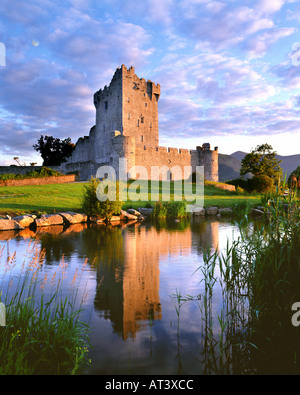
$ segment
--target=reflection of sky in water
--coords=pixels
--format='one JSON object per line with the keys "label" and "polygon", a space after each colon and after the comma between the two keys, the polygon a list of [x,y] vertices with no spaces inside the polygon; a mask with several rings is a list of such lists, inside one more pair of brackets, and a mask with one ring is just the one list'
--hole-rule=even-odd
{"label": "reflection of sky in water", "polygon": [[[66,295],[71,292],[77,292],[77,300],[86,311],[83,315],[83,319],[90,319],[90,324],[93,328],[91,335],[92,350],[91,355],[93,362],[91,373],[122,374],[130,373],[153,374],[175,374],[183,371],[189,374],[201,373],[200,355],[203,342],[203,318],[200,310],[201,300],[184,303],[180,309],[179,332],[178,337],[178,318],[175,307],[177,303],[175,296],[177,291],[184,297],[188,295],[197,296],[203,289],[200,266],[203,262],[202,258],[203,250],[208,246],[222,250],[226,248],[227,241],[238,236],[237,226],[227,223],[199,220],[191,223],[182,221],[178,224],[174,223],[167,227],[141,226],[133,226],[126,228],[116,227],[109,229],[102,227],[75,227],[64,232],[52,229],[52,233],[41,232],[31,238],[15,237],[1,235],[0,246],[2,251],[0,271],[2,290],[10,280],[4,274],[7,257],[16,252],[15,266],[13,270],[14,281],[18,279],[23,262],[28,267],[34,244],[44,250],[45,258],[39,273],[41,283],[47,277],[47,284],[43,293],[51,289],[51,280],[56,272],[56,281],[61,277],[62,293]],[[214,312],[220,312],[222,307],[221,290],[216,283],[216,288],[212,302]],[[76,281],[72,284],[76,275]]]}

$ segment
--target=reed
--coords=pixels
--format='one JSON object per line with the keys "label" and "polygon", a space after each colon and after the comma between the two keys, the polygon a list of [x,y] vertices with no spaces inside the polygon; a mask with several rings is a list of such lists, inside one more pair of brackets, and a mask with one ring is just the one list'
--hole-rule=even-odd
{"label": "reed", "polygon": [[[47,374],[56,375],[77,374],[81,372],[89,361],[88,355],[89,345],[89,326],[80,320],[81,309],[77,307],[76,294],[64,298],[60,291],[60,285],[64,274],[58,275],[59,278],[55,287],[53,286],[51,293],[45,293],[44,288],[49,279],[46,274],[43,278],[39,275],[43,262],[44,253],[33,248],[30,262],[23,265],[16,284],[6,281],[6,288],[1,291],[0,295],[1,302],[6,306],[6,326],[0,327],[0,375],[30,375]],[[7,280],[8,271],[5,274]]]}
{"label": "reed", "polygon": [[[191,298],[198,301],[203,325],[202,330],[203,338],[202,357],[205,373],[224,374],[228,373],[243,374],[257,373],[266,374],[286,374],[299,373],[300,369],[299,359],[300,351],[298,328],[293,326],[291,322],[293,304],[300,301],[300,231],[300,212],[298,196],[291,192],[288,196],[283,196],[279,187],[277,192],[265,200],[266,221],[262,223],[250,223],[247,216],[239,223],[240,236],[230,244],[228,242],[224,251],[204,251],[203,262],[199,268],[204,286],[199,294]],[[222,306],[218,312],[214,311],[213,297],[215,292],[222,292]]]}

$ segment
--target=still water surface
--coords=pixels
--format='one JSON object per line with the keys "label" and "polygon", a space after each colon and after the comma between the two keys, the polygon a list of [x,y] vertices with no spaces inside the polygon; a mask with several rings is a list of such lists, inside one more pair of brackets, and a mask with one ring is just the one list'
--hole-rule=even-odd
{"label": "still water surface", "polygon": [[[226,247],[227,240],[238,237],[238,228],[234,223],[200,218],[190,221],[171,222],[167,224],[155,225],[148,223],[109,227],[101,225],[89,226],[85,224],[73,225],[66,229],[54,226],[33,232],[27,229],[16,234],[12,232],[0,232],[0,248],[2,256],[0,268],[1,288],[14,287],[11,283],[19,277],[23,266],[30,266],[30,258],[36,250],[43,250],[45,255],[38,274],[40,281],[39,292],[51,292],[59,282],[63,295],[76,293],[76,301],[83,310],[82,319],[89,322],[92,329],[90,336],[92,348],[90,352],[92,363],[86,374],[202,374],[205,368],[202,362],[204,337],[203,328],[203,318],[199,300],[188,301],[181,306],[178,322],[178,305],[176,294],[196,296],[203,290],[200,267],[203,262],[203,250],[208,247],[221,250]],[[217,286],[213,301],[213,308],[217,315],[222,309],[222,295]],[[10,260],[11,270],[14,276],[8,276],[7,263],[15,252],[15,258]]]}

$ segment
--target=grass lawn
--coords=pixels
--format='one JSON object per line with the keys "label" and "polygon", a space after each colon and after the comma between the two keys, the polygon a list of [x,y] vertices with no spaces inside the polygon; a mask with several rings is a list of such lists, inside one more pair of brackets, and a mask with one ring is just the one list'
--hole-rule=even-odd
{"label": "grass lawn", "polygon": [[[81,211],[81,200],[83,192],[83,187],[85,183],[79,182],[80,183],[76,183],[25,186],[13,187],[0,187],[0,214],[17,215],[28,213],[51,213],[67,211]],[[223,207],[229,207],[235,204],[242,204],[248,201],[251,205],[260,204],[260,195],[238,195],[235,193],[222,190],[217,188],[212,185],[205,185],[204,207],[214,206]],[[151,201],[139,201],[133,202],[129,201],[124,204],[124,209],[131,207],[135,208],[148,206]]]}

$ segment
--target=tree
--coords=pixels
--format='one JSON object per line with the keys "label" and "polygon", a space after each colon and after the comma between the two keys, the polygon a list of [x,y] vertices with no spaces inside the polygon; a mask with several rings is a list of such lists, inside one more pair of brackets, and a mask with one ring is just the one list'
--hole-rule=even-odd
{"label": "tree", "polygon": [[43,159],[43,166],[60,166],[64,162],[66,162],[67,158],[71,155],[76,145],[72,143],[70,138],[65,138],[67,139],[62,140],[58,138],[54,138],[53,136],[45,136],[41,135],[40,140],[39,138],[38,143],[33,145],[33,147],[36,151],[40,152],[41,156]]}
{"label": "tree", "polygon": [[244,157],[241,163],[241,167],[240,171],[241,177],[248,173],[252,173],[254,177],[267,176],[274,180],[282,176],[282,170],[279,164],[281,161],[276,158],[276,153],[273,149],[271,145],[267,144],[258,145],[258,146]]}

